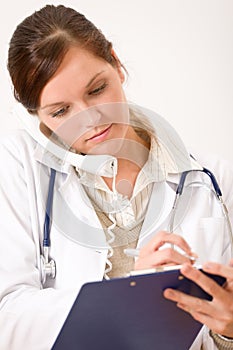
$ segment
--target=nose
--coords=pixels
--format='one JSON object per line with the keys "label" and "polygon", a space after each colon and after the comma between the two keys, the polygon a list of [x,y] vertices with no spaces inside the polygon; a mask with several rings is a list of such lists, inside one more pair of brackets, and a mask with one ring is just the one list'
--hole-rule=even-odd
{"label": "nose", "polygon": [[85,125],[88,129],[93,127],[98,126],[101,118],[101,114],[96,107],[91,107],[82,112],[83,114],[83,125]]}
{"label": "nose", "polygon": [[76,114],[77,115],[83,112],[91,107],[87,102],[83,100],[79,100],[79,101],[74,102],[73,114]]}
{"label": "nose", "polygon": [[101,114],[97,106],[95,105],[93,106],[89,104],[84,101],[80,101],[75,103],[75,111],[74,115],[77,119],[80,125],[82,125],[84,127],[89,128],[98,125],[99,120],[100,122]]}

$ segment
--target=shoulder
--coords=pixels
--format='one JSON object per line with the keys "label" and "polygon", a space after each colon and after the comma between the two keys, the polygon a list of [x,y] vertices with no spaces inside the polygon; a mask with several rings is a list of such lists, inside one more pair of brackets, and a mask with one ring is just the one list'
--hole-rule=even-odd
{"label": "shoulder", "polygon": [[191,153],[201,166],[206,168],[211,171],[214,175],[222,191],[223,195],[225,199],[227,198],[231,201],[233,201],[233,165],[229,160],[222,158],[218,155],[214,154],[204,154],[196,152],[197,153]]}
{"label": "shoulder", "polygon": [[37,143],[25,130],[19,129],[14,129],[16,130],[11,130],[6,132],[6,133],[0,135],[0,156],[13,154],[16,156],[21,154],[27,151],[35,149]]}
{"label": "shoulder", "polygon": [[0,172],[2,180],[4,176],[8,177],[15,173],[22,173],[22,177],[25,170],[28,166],[26,165],[32,164],[33,160],[33,155],[37,144],[35,140],[24,130],[17,129],[8,131],[0,136],[0,160],[1,168]]}
{"label": "shoulder", "polygon": [[204,153],[196,152],[191,152],[192,155],[197,161],[200,165],[207,168],[211,171],[214,172],[214,170],[217,174],[217,176],[221,178],[221,177],[226,175],[226,170],[228,174],[233,174],[233,163],[232,163],[228,160],[223,158],[216,154],[210,153],[202,154]]}

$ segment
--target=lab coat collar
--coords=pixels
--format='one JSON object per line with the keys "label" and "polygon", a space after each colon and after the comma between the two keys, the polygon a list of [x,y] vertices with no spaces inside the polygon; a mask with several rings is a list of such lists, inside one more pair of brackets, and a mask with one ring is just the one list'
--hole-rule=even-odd
{"label": "lab coat collar", "polygon": [[[147,161],[141,170],[137,178],[133,194],[134,196],[150,183],[154,182],[155,183],[164,181],[168,181],[173,183],[178,184],[180,178],[180,174],[184,171],[201,170],[202,168],[198,163],[198,162],[191,157],[187,159],[189,160],[184,164],[175,164],[174,160],[171,158],[163,145],[158,145],[157,141],[153,138],[151,138],[151,147]],[[102,190],[102,191],[111,192],[101,176],[96,176],[96,174],[92,174],[84,171],[80,171],[80,181],[83,185],[94,188]]]}
{"label": "lab coat collar", "polygon": [[34,152],[34,159],[40,163],[45,165],[59,172],[66,173],[70,173],[70,171],[71,165],[65,162],[60,159],[55,155],[48,150],[43,147],[39,144],[37,144],[35,149]]}
{"label": "lab coat collar", "polygon": [[190,166],[186,167],[183,168],[182,172],[173,172],[172,171],[167,174],[167,181],[174,184],[178,185],[179,181],[180,181],[180,177],[182,173],[183,172],[188,171],[199,171],[203,170],[203,168],[196,160],[192,158],[192,155],[190,158]]}
{"label": "lab coat collar", "polygon": [[143,171],[146,175],[150,183],[151,182],[159,182],[174,179],[174,175],[180,175],[182,172],[194,170],[201,170],[202,168],[196,161],[192,156],[182,154],[182,158],[181,156],[174,158],[172,155],[167,149],[165,145],[152,137],[151,140],[151,148],[148,159],[143,169]]}

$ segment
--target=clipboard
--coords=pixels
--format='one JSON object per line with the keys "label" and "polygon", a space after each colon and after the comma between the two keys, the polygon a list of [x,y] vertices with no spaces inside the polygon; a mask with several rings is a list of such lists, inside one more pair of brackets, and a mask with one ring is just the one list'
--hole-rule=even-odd
{"label": "clipboard", "polygon": [[[181,275],[180,270],[174,269],[164,272],[148,273],[127,277],[88,283],[84,284],[81,289],[55,342],[51,350],[91,350],[95,349],[108,350],[149,350],[153,349],[164,350],[188,350],[202,327],[202,324],[192,318],[189,314],[178,308],[174,302],[168,300],[163,297],[163,290],[169,287],[181,290],[186,293],[210,300],[210,296],[194,283]],[[222,285],[226,279],[219,276],[209,275]]]}

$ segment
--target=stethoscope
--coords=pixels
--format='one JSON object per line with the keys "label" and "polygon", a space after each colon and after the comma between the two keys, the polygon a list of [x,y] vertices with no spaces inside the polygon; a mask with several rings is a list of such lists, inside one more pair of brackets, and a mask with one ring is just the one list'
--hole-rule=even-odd
{"label": "stethoscope", "polygon": [[[220,204],[223,215],[225,217],[229,234],[229,236],[231,244],[232,255],[233,257],[233,234],[232,227],[227,208],[224,202],[223,203],[222,193],[217,181],[213,173],[208,169],[204,167],[202,169],[192,170],[186,171],[181,174],[180,180],[176,189],[175,199],[174,200],[172,208],[171,213],[168,231],[173,233],[174,229],[174,225],[175,217],[177,210],[180,198],[183,192],[187,175],[193,172],[201,172],[209,176],[210,179],[214,190],[215,195]],[[198,182],[188,184],[190,185],[197,185],[204,186],[203,182],[200,183]]]}
{"label": "stethoscope", "polygon": [[46,205],[46,209],[45,216],[43,232],[43,242],[42,253],[40,257],[41,267],[41,278],[42,284],[44,284],[48,278],[54,279],[56,276],[56,264],[54,259],[50,259],[49,256],[49,251],[51,244],[50,238],[51,224],[51,216],[53,200],[54,188],[56,174],[55,170],[51,168],[51,172],[50,176],[48,194]]}
{"label": "stethoscope", "polygon": [[[43,236],[43,244],[41,258],[41,278],[43,285],[48,278],[54,279],[56,276],[56,264],[54,259],[49,259],[49,251],[51,244],[50,238],[51,224],[51,218],[53,198],[54,188],[56,173],[55,169],[51,169],[51,173],[49,183],[48,195],[46,205],[46,209],[44,225]],[[231,249],[233,249],[233,235],[232,228],[227,208],[223,201],[222,197],[222,193],[215,177],[211,171],[205,168],[198,170],[192,170],[186,171],[182,173],[177,187],[174,202],[172,208],[169,226],[169,232],[173,232],[174,226],[175,217],[179,203],[180,198],[183,192],[184,187],[187,176],[189,173],[198,171],[203,173],[207,175],[210,179],[217,199],[220,203],[223,214],[226,220],[230,238],[231,245]],[[203,187],[203,182],[199,184]]]}

